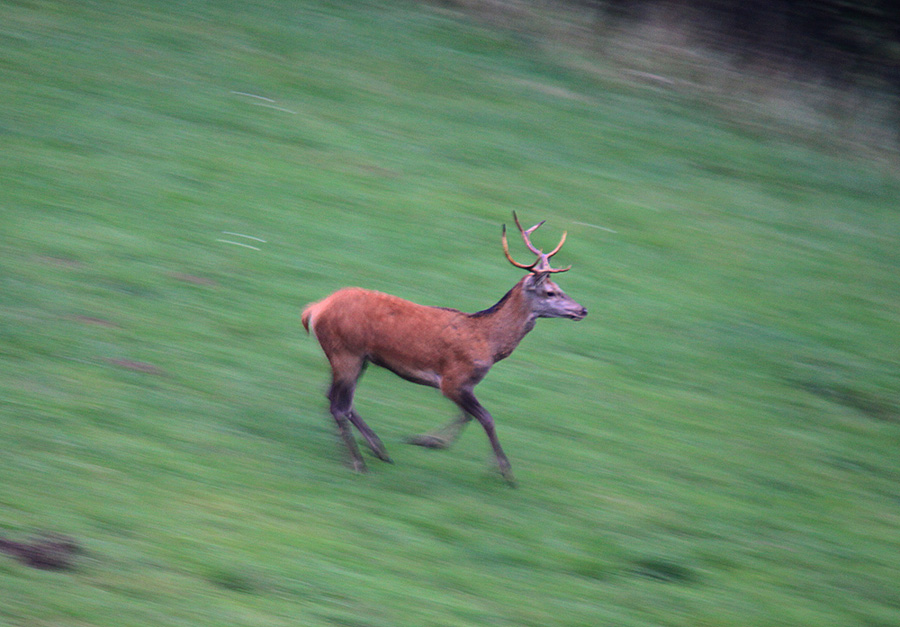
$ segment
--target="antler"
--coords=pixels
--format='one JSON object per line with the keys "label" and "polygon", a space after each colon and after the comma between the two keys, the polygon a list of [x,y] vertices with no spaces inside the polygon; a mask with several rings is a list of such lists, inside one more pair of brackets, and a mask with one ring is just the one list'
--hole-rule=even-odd
{"label": "antler", "polygon": [[541,256],[542,251],[534,247],[530,240],[531,233],[544,224],[546,220],[543,220],[527,230],[523,229],[518,219],[515,211],[513,211],[514,220],[523,237],[523,239],[527,247],[535,254]]}
{"label": "antler", "polygon": [[522,269],[531,270],[536,266],[539,260],[536,261],[529,265],[522,264],[514,260],[510,255],[506,233],[505,223],[502,228],[502,245],[506,258],[515,266]]}
{"label": "antler", "polygon": [[564,272],[570,269],[571,265],[565,268],[559,269],[550,268],[549,258],[556,254],[562,247],[567,237],[567,232],[564,232],[558,245],[549,253],[544,254],[542,250],[537,248],[531,243],[530,238],[531,233],[544,224],[543,220],[527,230],[522,227],[514,210],[513,215],[515,223],[522,235],[524,241],[529,250],[539,257],[534,263],[527,265],[516,262],[510,255],[506,235],[506,228],[505,224],[503,225],[502,238],[502,243],[505,255],[512,264],[517,267],[528,270],[535,274]]}

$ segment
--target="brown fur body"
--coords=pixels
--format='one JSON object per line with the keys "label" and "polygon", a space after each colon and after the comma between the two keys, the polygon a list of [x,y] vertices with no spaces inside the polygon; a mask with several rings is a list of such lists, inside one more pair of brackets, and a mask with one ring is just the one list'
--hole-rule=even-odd
{"label": "brown fur body", "polygon": [[408,380],[449,391],[466,383],[475,385],[494,363],[508,356],[535,323],[522,296],[521,287],[518,283],[496,307],[472,315],[454,309],[424,306],[385,293],[357,288],[344,288],[322,300],[307,306],[301,319],[307,331],[312,330],[332,364],[339,372],[360,370],[366,360],[383,367]]}

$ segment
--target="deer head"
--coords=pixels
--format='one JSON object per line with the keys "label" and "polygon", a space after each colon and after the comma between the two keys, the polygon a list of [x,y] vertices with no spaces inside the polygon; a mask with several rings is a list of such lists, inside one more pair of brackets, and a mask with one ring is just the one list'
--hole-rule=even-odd
{"label": "deer head", "polygon": [[552,268],[549,261],[552,256],[559,252],[566,239],[566,231],[557,246],[549,253],[545,253],[533,245],[530,239],[531,234],[546,221],[540,222],[527,230],[522,227],[514,210],[513,215],[515,223],[521,234],[528,249],[538,257],[531,265],[522,264],[514,260],[510,254],[506,233],[506,227],[504,223],[502,234],[502,243],[505,256],[512,265],[529,271],[529,275],[523,280],[523,292],[529,299],[535,317],[563,317],[581,321],[587,314],[587,310],[562,291],[557,284],[549,279],[550,274],[568,271],[572,265],[562,268]]}

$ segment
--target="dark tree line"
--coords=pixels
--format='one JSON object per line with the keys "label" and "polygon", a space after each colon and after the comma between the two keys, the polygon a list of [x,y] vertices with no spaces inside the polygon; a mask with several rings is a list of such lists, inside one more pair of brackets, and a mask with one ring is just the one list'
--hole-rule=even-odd
{"label": "dark tree line", "polygon": [[900,91],[900,2],[895,0],[580,0],[607,20],[639,20],[651,10],[663,8],[684,19],[692,19],[704,27],[704,38],[707,45],[736,53],[737,58],[747,63],[777,59],[818,71],[836,81],[847,82],[875,79]]}

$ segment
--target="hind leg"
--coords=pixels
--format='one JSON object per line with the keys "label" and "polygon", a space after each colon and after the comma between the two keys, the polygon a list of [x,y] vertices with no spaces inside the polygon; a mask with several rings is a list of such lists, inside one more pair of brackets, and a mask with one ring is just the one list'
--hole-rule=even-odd
{"label": "hind leg", "polygon": [[350,465],[356,472],[365,472],[366,467],[352,433],[351,424],[359,430],[369,447],[378,458],[387,462],[392,461],[379,437],[362,419],[353,407],[353,399],[357,382],[365,367],[366,362],[350,355],[333,354],[328,357],[332,366],[333,380],[328,396],[331,402],[331,412],[338,426],[339,432],[350,454]]}
{"label": "hind leg", "polygon": [[351,409],[348,417],[351,423],[358,429],[375,456],[384,461],[389,463],[393,463],[380,439],[374,431],[366,424],[355,410]]}
{"label": "hind leg", "polygon": [[349,463],[354,472],[366,472],[366,467],[352,433],[350,418],[352,411],[352,401],[355,388],[355,379],[351,381],[341,380],[336,377],[328,393],[328,397],[330,401],[330,411],[337,424],[338,430],[350,456]]}

